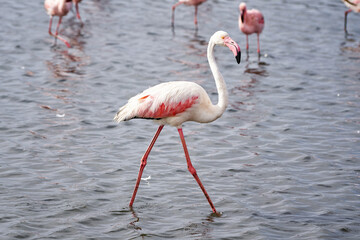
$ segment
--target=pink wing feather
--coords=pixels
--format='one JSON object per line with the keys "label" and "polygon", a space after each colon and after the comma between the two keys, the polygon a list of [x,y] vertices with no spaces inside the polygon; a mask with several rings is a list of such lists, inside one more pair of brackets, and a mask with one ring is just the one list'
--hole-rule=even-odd
{"label": "pink wing feather", "polygon": [[[198,98],[197,96],[194,96],[183,101],[170,103],[168,102],[161,102],[159,106],[158,104],[153,111],[149,110],[153,107],[151,107],[154,103],[154,96],[148,95],[147,94],[146,98],[151,100],[141,105],[140,106],[138,113],[136,117],[141,118],[159,119],[169,117],[171,117],[183,112],[194,104]],[[139,101],[143,101],[143,98],[140,98]]]}
{"label": "pink wing feather", "polygon": [[196,90],[198,85],[194,83],[184,82],[169,82],[157,85],[146,90],[130,99],[127,104],[120,108],[114,119],[117,122],[130,120],[134,118],[157,119],[172,117],[189,109],[196,103],[198,102],[199,95]]}

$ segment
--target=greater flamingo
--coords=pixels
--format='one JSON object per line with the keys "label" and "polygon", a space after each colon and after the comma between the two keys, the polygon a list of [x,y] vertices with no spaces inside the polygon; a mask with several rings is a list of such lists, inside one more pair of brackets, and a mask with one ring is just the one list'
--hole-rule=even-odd
{"label": "greater flamingo", "polygon": [[175,8],[180,5],[183,4],[187,5],[188,6],[194,6],[195,8],[194,24],[197,25],[197,14],[198,6],[207,0],[179,0],[177,3],[172,6],[172,26],[174,26],[174,20]]}
{"label": "greater flamingo", "polygon": [[360,0],[342,0],[344,3],[349,9],[346,12],[345,10],[344,26],[344,30],[346,34],[347,32],[347,14],[352,11],[359,13],[360,11]]}
{"label": "greater flamingo", "polygon": [[228,95],[225,82],[219,70],[213,53],[215,45],[227,46],[233,53],[238,63],[240,63],[241,54],[239,45],[232,40],[226,32],[222,31],[217,31],[210,39],[207,50],[207,55],[210,68],[213,74],[218,92],[218,101],[217,105],[213,105],[205,90],[195,82],[177,81],[162,83],[147,89],[141,93],[129,99],[128,103],[119,109],[113,120],[117,122],[125,121],[136,118],[150,119],[154,120],[160,125],[148,148],[142,158],[139,173],[129,206],[132,207],[140,182],[143,170],[147,163],[147,158],[161,131],[166,124],[177,128],[179,133],[186,159],[189,172],[193,175],[208,201],[214,213],[218,213],[199,178],[191,162],[185,141],[182,129],[182,123],[189,121],[193,121],[201,123],[206,123],[214,121],[223,114],[228,104]]}
{"label": "greater flamingo", "polygon": [[[45,0],[44,5],[45,8],[49,16],[50,16],[49,29],[48,31],[50,35],[55,37],[55,42],[57,38],[58,39],[59,39],[65,43],[67,47],[71,47],[69,43],[63,38],[59,36],[58,35],[59,26],[60,26],[62,19],[63,16],[67,15],[72,6],[72,0]],[[51,29],[53,16],[58,16],[59,20],[56,29],[55,34],[52,33]]]}
{"label": "greater flamingo", "polygon": [[264,19],[263,15],[259,10],[255,9],[247,10],[246,5],[246,4],[242,2],[239,6],[240,13],[239,20],[239,27],[241,31],[245,34],[246,34],[246,50],[250,49],[249,48],[248,39],[248,35],[255,33],[257,34],[257,51],[260,55],[260,49],[259,36],[262,31],[263,31],[264,25]]}
{"label": "greater flamingo", "polygon": [[79,5],[78,7],[79,3],[83,0],[73,0],[73,2],[75,5],[77,18],[81,21],[81,19],[79,11]]}

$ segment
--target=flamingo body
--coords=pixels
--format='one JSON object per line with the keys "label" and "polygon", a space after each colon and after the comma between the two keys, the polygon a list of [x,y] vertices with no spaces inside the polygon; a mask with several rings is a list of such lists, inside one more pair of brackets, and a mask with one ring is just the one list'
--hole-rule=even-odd
{"label": "flamingo body", "polygon": [[213,74],[218,92],[218,103],[214,106],[205,90],[199,85],[193,82],[181,81],[177,81],[162,83],[147,89],[141,93],[129,99],[126,105],[120,108],[113,120],[118,122],[130,120],[135,118],[152,119],[156,121],[160,125],[154,137],[142,158],[139,173],[132,197],[129,206],[132,207],[140,182],[143,170],[147,163],[147,158],[165,124],[177,127],[183,147],[189,171],[193,176],[202,190],[210,205],[214,213],[217,213],[213,204],[198,176],[195,169],[192,165],[182,131],[182,123],[189,121],[194,121],[204,123],[213,121],[220,117],[224,112],[228,103],[228,97],[225,82],[217,66],[213,53],[215,44],[229,47],[235,56],[238,63],[240,63],[240,58],[241,54],[239,46],[230,38],[226,32],[218,31],[210,38],[207,52],[210,68]]}
{"label": "flamingo body", "polygon": [[344,25],[344,30],[346,34],[347,32],[347,17],[348,13],[352,11],[355,12],[359,13],[360,11],[360,0],[342,0],[344,3],[349,9],[346,12],[345,10]]}
{"label": "flamingo body", "polygon": [[201,4],[207,0],[180,0],[178,1],[188,6],[197,6]]}
{"label": "flamingo body", "polygon": [[64,16],[68,13],[72,6],[72,2],[71,1],[61,0],[45,0],[44,5],[45,8],[48,14],[48,15],[53,16],[63,17]]}
{"label": "flamingo body", "polygon": [[[63,38],[58,35],[58,32],[62,19],[63,16],[67,15],[72,6],[72,1],[70,0],[44,0],[44,5],[45,9],[50,17],[49,26],[49,31],[48,29],[49,35],[56,37],[54,38],[56,39],[54,40],[59,39],[64,42],[67,46],[67,47],[71,47],[69,43]],[[52,20],[54,16],[58,16],[59,20],[57,25],[55,34],[53,34],[51,30],[52,24]]]}
{"label": "flamingo body", "polygon": [[172,6],[172,26],[174,26],[174,18],[175,8],[180,5],[183,4],[189,6],[193,6],[195,7],[194,24],[197,25],[197,10],[199,5],[206,1],[207,0],[179,0],[177,3]]}
{"label": "flamingo body", "polygon": [[255,33],[257,34],[257,38],[258,46],[257,52],[260,53],[259,35],[262,33],[264,26],[265,23],[263,15],[259,10],[255,9],[247,10],[246,4],[242,2],[239,6],[240,13],[239,18],[239,27],[241,31],[245,34],[246,34],[246,49],[248,50],[249,46],[248,41],[248,35]]}
{"label": "flamingo body", "polygon": [[158,121],[161,125],[170,125],[176,127],[180,126],[184,121],[194,121],[204,123],[216,119],[222,115],[218,114],[217,113],[216,118],[209,117],[213,111],[216,111],[211,103],[211,101],[205,90],[199,85],[193,82],[181,81],[176,81],[174,82],[167,82],[154,86],[131,98],[126,105],[122,107],[116,115],[115,120],[119,122],[137,118],[153,119]]}

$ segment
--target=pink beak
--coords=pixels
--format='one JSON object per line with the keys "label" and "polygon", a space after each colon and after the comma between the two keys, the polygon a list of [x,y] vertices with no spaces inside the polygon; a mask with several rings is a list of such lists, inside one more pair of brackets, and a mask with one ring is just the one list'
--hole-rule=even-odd
{"label": "pink beak", "polygon": [[241,52],[240,48],[237,43],[228,36],[224,38],[224,43],[233,53],[236,59],[238,64],[240,63],[241,59]]}

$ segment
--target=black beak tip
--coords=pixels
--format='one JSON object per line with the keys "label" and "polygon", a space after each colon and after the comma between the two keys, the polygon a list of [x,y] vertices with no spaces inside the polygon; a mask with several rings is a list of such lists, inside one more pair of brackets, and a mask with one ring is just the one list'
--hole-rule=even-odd
{"label": "black beak tip", "polygon": [[235,58],[236,58],[237,63],[240,64],[241,60],[241,52],[239,51]]}

